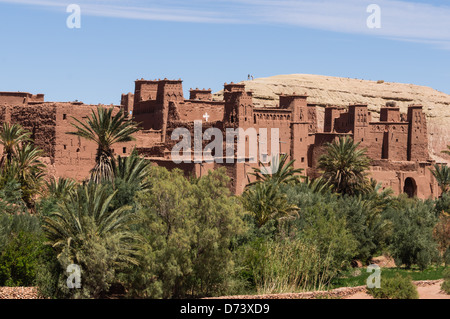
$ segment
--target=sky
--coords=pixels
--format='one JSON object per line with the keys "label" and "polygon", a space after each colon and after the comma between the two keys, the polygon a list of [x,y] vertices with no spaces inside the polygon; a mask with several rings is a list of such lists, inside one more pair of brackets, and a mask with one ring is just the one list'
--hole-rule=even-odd
{"label": "sky", "polygon": [[[182,79],[186,98],[190,88],[211,88],[214,92],[222,89],[224,83],[244,81],[250,73],[256,78],[295,73],[312,74],[425,85],[450,95],[450,1],[332,0],[170,0],[0,0],[0,91],[23,91],[35,94],[44,92],[46,101],[80,101],[91,104],[119,104],[121,93],[133,92],[135,79]],[[80,28],[69,28],[66,21],[74,12],[66,10],[71,3],[80,7]],[[379,8],[380,16],[374,16],[375,11],[367,9],[373,4]],[[369,28],[368,21],[378,23],[379,28]]]}

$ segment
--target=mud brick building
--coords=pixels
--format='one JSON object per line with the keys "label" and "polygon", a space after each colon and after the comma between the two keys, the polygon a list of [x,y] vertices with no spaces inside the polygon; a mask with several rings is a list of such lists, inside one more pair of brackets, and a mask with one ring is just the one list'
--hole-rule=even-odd
{"label": "mud brick building", "polygon": [[[317,106],[308,102],[308,97],[304,94],[280,95],[278,107],[254,107],[251,92],[246,90],[244,84],[236,83],[224,84],[224,99],[219,101],[213,100],[211,89],[191,89],[189,99],[184,98],[182,80],[141,80],[135,80],[135,93],[121,94],[121,106],[113,106],[117,112],[125,111],[129,118],[141,123],[142,130],[135,135],[136,141],[114,146],[115,154],[127,156],[134,147],[154,164],[170,168],[180,168],[188,175],[202,176],[212,169],[224,166],[231,179],[231,189],[237,194],[241,193],[248,182],[252,180],[249,174],[261,158],[271,154],[270,142],[263,151],[258,148],[258,159],[249,162],[249,146],[256,144],[261,147],[260,133],[267,128],[268,134],[267,140],[271,141],[270,128],[279,128],[279,151],[295,160],[295,166],[304,170],[305,174],[312,177],[320,175],[317,166],[318,159],[324,152],[326,144],[341,136],[350,136],[363,147],[367,148],[367,153],[371,159],[371,177],[382,183],[383,188],[391,187],[396,194],[402,193],[423,198],[439,196],[439,188],[430,170],[434,162],[429,158],[426,119],[421,105],[410,105],[407,114],[402,114],[392,101],[382,108],[379,122],[372,121],[367,105],[351,105],[347,108],[328,106],[325,110],[324,127],[318,127],[317,116]],[[33,95],[28,93],[0,92],[0,123],[4,121],[21,124],[32,132],[36,144],[46,152],[45,160],[51,175],[85,179],[94,164],[96,147],[93,143],[65,133],[74,129],[70,124],[72,117],[83,120],[98,106],[74,102],[45,102],[43,94]],[[226,130],[241,128],[246,151],[245,161],[239,162],[235,151],[231,162],[193,162],[176,164],[171,157],[171,149],[180,141],[171,139],[174,129],[187,128],[194,139],[194,121],[202,121],[202,133],[211,128],[218,128],[226,136]],[[256,141],[246,134],[252,130],[258,132]],[[224,154],[214,154],[217,157],[227,158],[224,145]],[[202,148],[211,141],[203,140]]]}

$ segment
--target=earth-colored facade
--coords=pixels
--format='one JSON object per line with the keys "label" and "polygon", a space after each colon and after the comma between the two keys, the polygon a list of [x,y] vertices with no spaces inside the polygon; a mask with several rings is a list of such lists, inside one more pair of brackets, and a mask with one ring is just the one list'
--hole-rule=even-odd
{"label": "earth-colored facade", "polygon": [[[134,147],[154,164],[171,168],[180,168],[188,175],[202,176],[209,170],[224,166],[231,179],[231,187],[234,193],[240,194],[248,182],[252,180],[251,172],[261,158],[271,154],[273,145],[268,145],[261,150],[261,133],[278,127],[279,137],[277,148],[295,161],[295,167],[303,169],[307,176],[318,176],[317,162],[327,143],[345,135],[350,136],[363,147],[367,148],[367,153],[371,160],[371,177],[381,183],[383,188],[391,187],[396,194],[402,193],[423,198],[439,196],[439,188],[430,170],[435,162],[430,157],[428,149],[427,121],[422,105],[409,105],[406,114],[402,114],[394,102],[388,102],[380,111],[379,120],[373,120],[367,105],[327,106],[319,128],[317,104],[308,102],[308,95],[295,93],[280,95],[278,104],[267,107],[254,105],[251,91],[246,90],[245,84],[225,83],[221,101],[214,97],[210,89],[191,89],[189,99],[184,99],[182,80],[142,80],[135,81],[135,93],[122,94],[120,106],[111,105],[117,112],[124,111],[129,117],[141,124],[142,130],[135,135],[136,141],[114,145],[115,154],[127,157]],[[46,155],[44,159],[50,174],[56,177],[68,177],[81,180],[87,177],[95,162],[96,144],[65,133],[75,130],[70,124],[74,117],[80,120],[87,117],[97,106],[74,102],[45,102],[42,94],[35,95],[15,92],[0,92],[0,122],[19,123],[32,132],[35,144],[44,150]],[[222,157],[223,161],[204,162],[188,161],[177,164],[173,161],[172,152],[179,139],[171,139],[176,128],[185,128],[195,140],[195,124],[201,123],[202,134],[211,128],[217,128],[226,136],[227,129],[234,129],[245,144],[246,153],[244,158],[238,156],[233,142],[233,160],[227,161],[229,154],[225,154],[226,144],[219,155],[215,149],[215,159]],[[257,158],[249,158],[249,150],[255,143],[258,147]],[[203,135],[201,149],[211,142]],[[253,130],[257,132],[255,141],[251,135]]]}

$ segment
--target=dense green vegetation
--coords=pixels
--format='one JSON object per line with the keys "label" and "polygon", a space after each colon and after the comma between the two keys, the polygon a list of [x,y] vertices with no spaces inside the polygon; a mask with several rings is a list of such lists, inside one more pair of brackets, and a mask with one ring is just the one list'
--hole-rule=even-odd
{"label": "dense green vegetation", "polygon": [[401,275],[400,273],[397,273],[392,277],[383,278],[383,283],[380,288],[369,288],[367,292],[377,299],[419,299],[418,292],[416,286],[412,282],[411,278],[406,276]]}
{"label": "dense green vegetation", "polygon": [[[39,162],[40,150],[34,146],[29,133],[17,125],[4,125],[0,139],[3,149],[0,164],[0,286],[37,286],[42,295],[52,298],[106,298],[120,287],[128,298],[179,298],[242,294],[295,292],[344,286],[364,285],[368,275],[363,268],[352,269],[351,263],[357,260],[368,266],[373,256],[391,255],[399,268],[381,270],[386,291],[373,292],[390,298],[413,297],[407,282],[396,274],[408,275],[413,280],[447,278],[450,261],[450,195],[448,191],[448,171],[437,165],[433,171],[444,192],[437,200],[411,199],[404,195],[394,196],[391,190],[383,190],[367,176],[368,161],[364,150],[347,137],[333,142],[320,160],[323,177],[313,180],[304,177],[285,156],[273,161],[280,167],[272,174],[262,170],[255,170],[256,182],[249,185],[241,196],[233,196],[228,188],[230,181],[222,168],[200,178],[186,177],[181,170],[169,170],[153,166],[134,151],[128,158],[116,157],[111,153],[111,144],[131,139],[137,125],[122,116],[100,109],[84,122],[77,122],[75,134],[98,143],[97,163],[90,177],[81,183],[68,179],[45,179],[43,164]],[[68,289],[66,268],[73,263],[81,267],[81,288]]]}

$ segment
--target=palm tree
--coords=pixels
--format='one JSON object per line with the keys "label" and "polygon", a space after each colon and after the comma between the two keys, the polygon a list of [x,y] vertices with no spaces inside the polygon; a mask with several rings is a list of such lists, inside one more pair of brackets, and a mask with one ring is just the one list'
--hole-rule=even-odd
{"label": "palm tree", "polygon": [[0,144],[3,145],[3,152],[2,156],[0,160],[0,167],[2,168],[7,165],[10,164],[13,158],[16,154],[15,150],[24,142],[30,141],[31,132],[24,129],[21,125],[17,124],[12,124],[12,125],[5,121],[2,126],[2,130],[0,134]]}
{"label": "palm tree", "polygon": [[138,235],[130,229],[132,224],[136,223],[136,217],[127,205],[114,210],[109,209],[111,202],[116,192],[111,193],[106,185],[90,182],[79,186],[76,190],[70,192],[67,199],[59,203],[57,210],[43,217],[43,229],[49,244],[55,251],[60,265],[64,270],[70,263],[80,266],[83,276],[83,293],[95,298],[101,297],[108,291],[110,284],[117,280],[113,274],[131,265],[138,265],[137,256],[140,241]]}
{"label": "palm tree", "polygon": [[3,153],[0,162],[0,184],[4,185],[10,181],[15,181],[19,183],[22,191],[22,199],[29,208],[33,208],[33,203],[32,199],[35,194],[39,192],[43,179],[45,166],[39,159],[44,153],[32,144],[30,139],[31,133],[18,124],[11,124],[4,122],[0,136],[0,144],[3,145]]}
{"label": "palm tree", "polygon": [[15,172],[16,179],[21,185],[23,193],[23,199],[29,208],[33,207],[32,199],[35,194],[40,192],[45,172],[45,165],[40,161],[40,157],[43,155],[43,151],[32,144],[25,144],[20,146],[16,145],[15,148],[15,156],[10,168]]}
{"label": "palm tree", "polygon": [[114,159],[112,147],[115,143],[126,142],[135,140],[131,135],[139,131],[138,124],[127,119],[126,115],[121,110],[113,116],[113,108],[106,109],[99,106],[96,113],[93,110],[91,116],[87,118],[86,124],[75,118],[71,117],[78,123],[71,123],[78,130],[74,132],[68,132],[67,134],[76,135],[97,143],[96,165],[91,172],[91,179],[98,184],[104,180],[112,181],[114,176],[113,168],[115,159]]}
{"label": "palm tree", "polygon": [[287,154],[284,154],[279,157],[274,156],[271,163],[270,167],[266,167],[262,162],[260,162],[261,168],[253,168],[254,172],[249,174],[256,177],[256,181],[248,184],[247,187],[251,186],[258,183],[271,182],[275,184],[282,184],[295,183],[299,182],[299,178],[305,176],[297,175],[302,173],[303,169],[294,169],[293,165],[296,160],[287,161],[288,157]]}
{"label": "palm tree", "polygon": [[45,185],[46,183],[47,192],[57,198],[64,198],[70,194],[75,188],[76,184],[75,180],[68,178],[64,178],[60,177],[57,179],[53,177],[48,181],[46,181]]}
{"label": "palm tree", "polygon": [[443,164],[436,164],[435,163],[433,171],[432,169],[431,171],[442,191],[442,193],[446,193],[449,191],[450,187],[450,170],[448,166]]}
{"label": "palm tree", "polygon": [[134,149],[131,154],[127,157],[118,156],[115,164],[113,168],[115,178],[119,178],[126,182],[127,184],[137,182],[143,190],[149,187],[149,183],[144,181],[146,174],[146,170],[149,166],[150,162],[138,156],[138,153],[136,149]]}
{"label": "palm tree", "polygon": [[71,262],[77,263],[77,252],[83,245],[83,240],[91,235],[101,238],[109,236],[114,236],[120,238],[120,255],[116,263],[126,262],[134,264],[138,264],[133,257],[134,250],[129,243],[137,237],[129,230],[129,225],[133,222],[134,216],[130,211],[129,207],[124,206],[111,212],[109,210],[110,203],[116,193],[110,193],[106,186],[100,185],[93,183],[87,183],[79,186],[75,191],[69,193],[69,199],[59,204],[59,211],[51,213],[48,217],[44,217],[43,222],[43,227],[50,244],[58,253],[58,257],[64,252],[68,253]]}
{"label": "palm tree", "polygon": [[309,177],[305,177],[304,181],[303,183],[314,193],[324,194],[328,192],[331,192],[333,186],[329,184],[328,181],[324,180],[322,176],[319,177],[314,179],[310,179]]}
{"label": "palm tree", "polygon": [[266,224],[269,220],[274,219],[285,218],[291,216],[299,210],[297,206],[289,204],[286,195],[280,192],[276,184],[269,182],[261,182],[263,183],[258,183],[246,189],[241,198],[245,210],[251,213],[255,219],[258,228],[259,228]]}
{"label": "palm tree", "polygon": [[355,144],[352,138],[346,136],[327,144],[326,153],[319,158],[319,163],[318,167],[324,171],[323,177],[331,184],[332,184],[336,192],[346,194],[353,194],[366,191],[369,185],[366,172],[369,168],[370,160],[366,155],[366,149],[358,149],[359,143]]}

